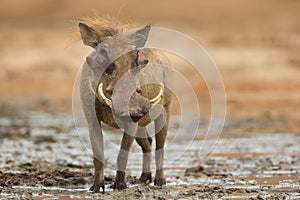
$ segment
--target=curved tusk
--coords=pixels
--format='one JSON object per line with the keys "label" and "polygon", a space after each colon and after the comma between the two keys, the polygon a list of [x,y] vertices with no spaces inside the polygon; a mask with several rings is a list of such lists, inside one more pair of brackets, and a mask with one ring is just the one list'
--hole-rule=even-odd
{"label": "curved tusk", "polygon": [[162,87],[161,88],[158,95],[154,98],[150,100],[150,103],[154,105],[159,103],[163,95],[164,91],[164,85],[162,83],[158,84]]}
{"label": "curved tusk", "polygon": [[100,102],[102,99],[102,102],[109,106],[111,109],[112,105],[112,101],[104,95],[103,90],[103,83],[100,83],[98,87],[98,95]]}

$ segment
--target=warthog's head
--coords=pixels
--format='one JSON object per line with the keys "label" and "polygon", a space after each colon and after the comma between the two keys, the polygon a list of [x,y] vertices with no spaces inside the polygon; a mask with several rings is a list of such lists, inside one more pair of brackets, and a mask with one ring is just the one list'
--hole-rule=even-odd
{"label": "warthog's head", "polygon": [[[130,33],[121,33],[116,36],[110,33],[105,35],[105,33],[100,33],[82,22],[79,25],[82,39],[84,44],[93,47],[95,51],[87,57],[86,62],[93,71],[94,73],[94,78],[97,82],[97,86],[96,93],[100,102],[113,110],[114,115],[120,119],[125,120],[131,120],[135,122],[139,121],[154,105],[161,103],[164,90],[163,84],[157,81],[155,83],[151,78],[155,78],[155,73],[149,73],[141,72],[143,68],[147,65],[148,61],[146,54],[141,52],[140,48],[144,47],[146,41],[150,30],[150,25]],[[148,82],[144,83],[146,79]]]}

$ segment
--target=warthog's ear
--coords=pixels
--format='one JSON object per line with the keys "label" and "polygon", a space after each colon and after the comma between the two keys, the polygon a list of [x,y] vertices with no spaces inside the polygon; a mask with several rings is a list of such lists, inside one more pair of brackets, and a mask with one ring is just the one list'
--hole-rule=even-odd
{"label": "warthog's ear", "polygon": [[143,28],[138,30],[131,34],[130,35],[128,39],[134,43],[137,48],[141,48],[144,47],[145,44],[147,40],[151,27],[150,26],[146,26]]}
{"label": "warthog's ear", "polygon": [[100,37],[98,33],[92,28],[83,23],[79,23],[80,32],[81,36],[82,39],[84,44],[90,46],[94,48],[100,43]]}

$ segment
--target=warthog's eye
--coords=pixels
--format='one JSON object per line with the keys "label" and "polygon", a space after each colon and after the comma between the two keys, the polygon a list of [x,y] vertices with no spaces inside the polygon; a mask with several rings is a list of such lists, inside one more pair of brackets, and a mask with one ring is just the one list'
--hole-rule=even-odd
{"label": "warthog's eye", "polygon": [[138,88],[137,87],[136,92],[140,94],[141,92],[142,94],[142,89],[140,88]]}
{"label": "warthog's eye", "polygon": [[109,45],[108,44],[104,44],[100,47],[99,51],[101,55],[103,55],[108,56],[109,52],[110,48],[109,50]]}
{"label": "warthog's eye", "polygon": [[113,64],[115,63],[110,64],[107,68],[106,67],[105,73],[109,75],[111,75],[116,68],[117,67]]}

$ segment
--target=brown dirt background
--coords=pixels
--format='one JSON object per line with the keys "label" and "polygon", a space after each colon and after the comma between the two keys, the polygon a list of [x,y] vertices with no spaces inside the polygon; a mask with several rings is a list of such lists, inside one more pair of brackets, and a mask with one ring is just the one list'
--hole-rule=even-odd
{"label": "brown dirt background", "polygon": [[[0,0],[0,100],[3,105],[9,104],[18,105],[31,105],[35,108],[56,111],[71,111],[72,91],[73,83],[78,69],[91,49],[82,45],[80,41],[74,41],[73,21],[80,17],[91,15],[95,10],[100,14],[113,16],[124,22],[131,21],[143,25],[149,24],[155,26],[175,29],[190,36],[203,45],[217,65],[222,75],[227,95],[227,118],[237,120],[253,120],[273,122],[281,122],[274,128],[272,123],[263,130],[273,132],[290,132],[299,133],[300,112],[300,22],[300,2],[296,0],[281,1],[277,0],[228,0],[224,1],[216,0],[209,1],[197,0],[175,1],[177,0],[151,1],[126,0],[118,1],[86,0],[82,1],[52,0],[32,0],[22,1]],[[177,63],[179,70],[189,78],[199,98],[199,103],[205,116],[209,118],[209,97],[204,83],[184,64]],[[174,105],[174,113],[179,112]]]}

